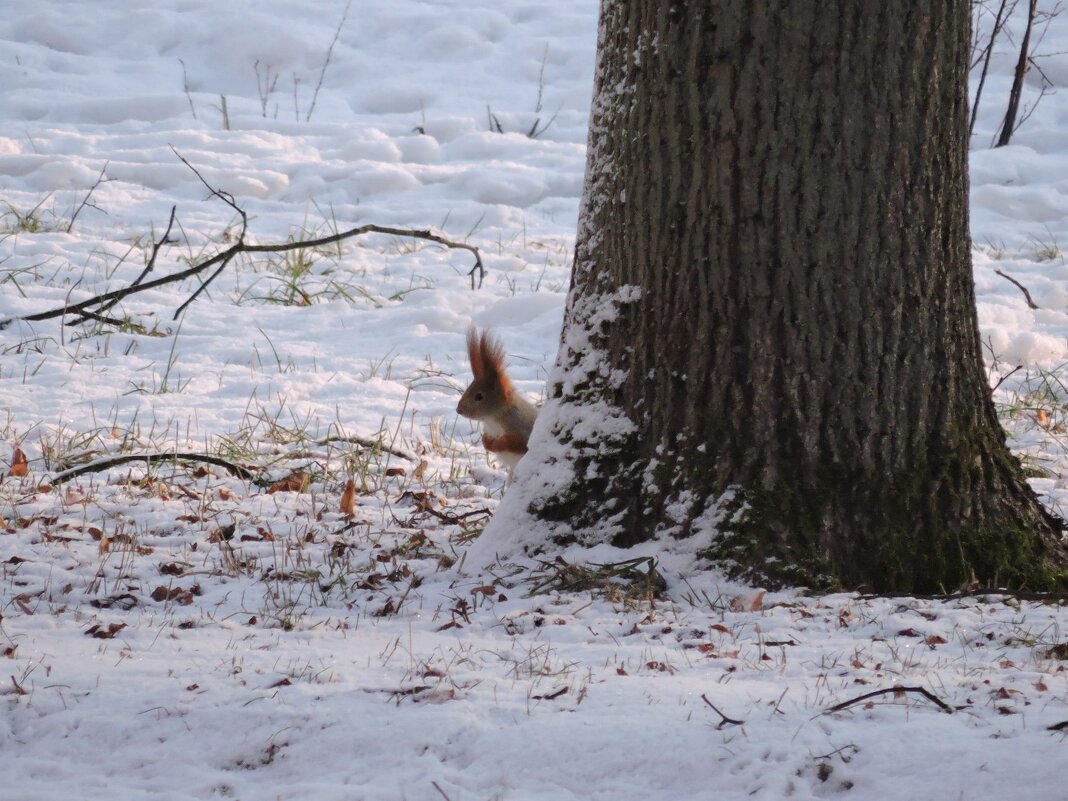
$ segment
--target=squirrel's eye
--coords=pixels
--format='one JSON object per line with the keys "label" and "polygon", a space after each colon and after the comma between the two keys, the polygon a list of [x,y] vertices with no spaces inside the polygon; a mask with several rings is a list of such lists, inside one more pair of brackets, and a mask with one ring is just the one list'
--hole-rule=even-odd
{"label": "squirrel's eye", "polygon": [[482,401],[483,399],[483,394],[481,393],[476,393],[475,396],[475,400],[478,401]]}

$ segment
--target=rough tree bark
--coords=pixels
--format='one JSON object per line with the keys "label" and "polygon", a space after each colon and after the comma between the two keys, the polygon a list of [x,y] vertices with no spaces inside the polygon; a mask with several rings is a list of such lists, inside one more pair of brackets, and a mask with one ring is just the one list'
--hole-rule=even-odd
{"label": "rough tree bark", "polygon": [[1068,563],[1058,521],[1041,507],[1004,442],[982,366],[970,260],[967,206],[969,0],[758,2],[739,0],[655,3],[603,0],[586,182],[563,340],[544,411],[497,526],[535,528],[543,541],[630,545],[656,537],[707,536],[709,555],[764,579],[884,590],[939,591],[973,582],[1039,588],[1063,585]]}

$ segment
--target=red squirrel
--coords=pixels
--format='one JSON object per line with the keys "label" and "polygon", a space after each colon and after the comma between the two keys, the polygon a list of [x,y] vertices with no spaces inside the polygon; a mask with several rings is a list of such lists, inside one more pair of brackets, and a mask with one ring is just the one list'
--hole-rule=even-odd
{"label": "red squirrel", "polygon": [[504,369],[505,353],[502,345],[487,329],[480,333],[473,324],[468,330],[467,341],[468,354],[474,379],[465,391],[457,406],[457,414],[483,423],[484,431],[482,442],[487,451],[494,453],[508,468],[510,482],[515,466],[527,451],[528,438],[539,410],[515,390]]}

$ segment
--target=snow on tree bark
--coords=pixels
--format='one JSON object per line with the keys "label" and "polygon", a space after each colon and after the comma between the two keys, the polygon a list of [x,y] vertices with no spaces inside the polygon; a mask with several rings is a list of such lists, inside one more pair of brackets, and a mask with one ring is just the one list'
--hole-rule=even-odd
{"label": "snow on tree bark", "polygon": [[1067,561],[1058,522],[1040,506],[1004,443],[982,366],[970,260],[967,209],[968,1],[753,3],[748,0],[652,3],[603,1],[585,188],[562,345],[530,450],[487,538],[518,530],[528,551],[553,542],[634,544],[658,537],[702,537],[707,554],[744,572],[777,580],[916,591],[950,589],[972,581],[1034,587],[1063,584]]}

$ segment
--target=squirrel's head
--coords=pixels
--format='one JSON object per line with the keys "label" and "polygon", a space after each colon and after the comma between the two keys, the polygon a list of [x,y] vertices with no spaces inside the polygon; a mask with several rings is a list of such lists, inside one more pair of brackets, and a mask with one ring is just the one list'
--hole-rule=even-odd
{"label": "squirrel's head", "polygon": [[468,330],[467,339],[468,354],[474,380],[466,389],[457,406],[457,413],[470,419],[483,420],[500,416],[506,411],[512,397],[512,388],[504,369],[505,354],[502,344],[488,331],[479,332],[473,324]]}

